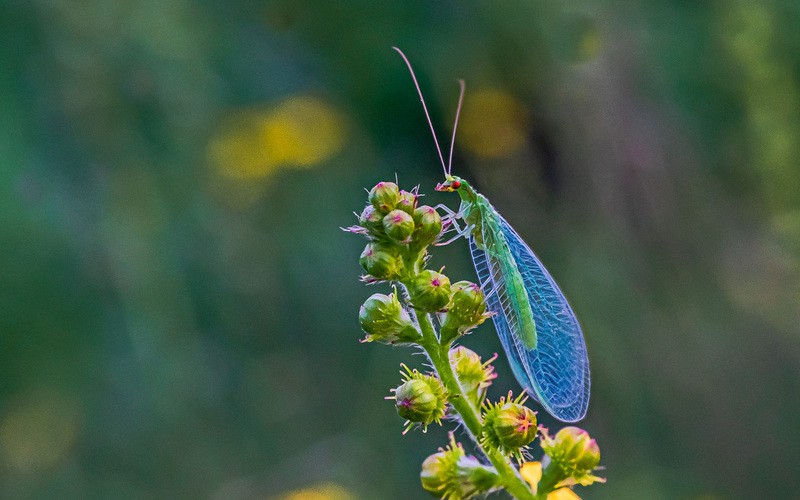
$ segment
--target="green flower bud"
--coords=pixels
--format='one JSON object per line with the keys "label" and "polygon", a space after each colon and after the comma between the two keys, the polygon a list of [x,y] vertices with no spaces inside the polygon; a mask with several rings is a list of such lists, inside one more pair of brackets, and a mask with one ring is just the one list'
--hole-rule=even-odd
{"label": "green flower bud", "polygon": [[452,296],[447,308],[447,312],[442,327],[442,338],[446,342],[468,332],[484,322],[491,314],[487,313],[484,295],[482,290],[477,284],[467,281],[460,281],[451,285]]}
{"label": "green flower bud", "polygon": [[417,227],[414,236],[414,240],[418,243],[423,246],[433,243],[442,231],[442,221],[438,212],[432,207],[425,205],[415,208],[413,217]]}
{"label": "green flower bud", "polygon": [[603,482],[605,480],[591,474],[598,466],[600,459],[600,452],[596,441],[584,430],[570,425],[558,431],[554,438],[550,438],[544,430],[541,441],[541,446],[546,455],[550,458],[546,473],[556,475],[560,485],[572,485],[577,484],[588,485],[598,481]]}
{"label": "green flower bud", "polygon": [[494,468],[482,464],[474,457],[466,455],[461,445],[455,441],[451,432],[449,446],[430,456],[423,462],[420,477],[423,488],[439,498],[451,498],[455,499],[470,498],[493,491],[500,486],[501,479]]}
{"label": "green flower bud", "polygon": [[536,414],[523,404],[527,398],[522,394],[513,401],[510,392],[507,398],[501,398],[498,403],[484,403],[484,423],[480,440],[482,445],[498,449],[501,453],[514,455],[520,462],[522,459],[522,450],[535,439],[538,432]]}
{"label": "green flower bud", "polygon": [[409,214],[399,209],[395,209],[388,213],[382,220],[382,224],[386,234],[392,239],[398,242],[405,243],[409,242],[415,226],[413,219]]}
{"label": "green flower bud", "polygon": [[445,414],[447,402],[447,393],[441,381],[436,376],[423,374],[416,370],[409,369],[405,364],[403,368],[404,383],[391,391],[395,394],[387,399],[394,399],[396,408],[400,416],[407,420],[406,432],[417,423],[424,430],[430,424],[434,422],[441,424],[441,419]]}
{"label": "green flower bud", "polygon": [[415,193],[402,190],[400,192],[400,199],[396,207],[398,209],[402,210],[408,214],[413,215],[415,210],[417,207],[417,196]]}
{"label": "green flower bud", "polygon": [[366,205],[359,218],[359,225],[368,230],[371,234],[375,235],[375,233],[381,234],[383,231],[383,225],[382,221],[383,217],[372,205]]}
{"label": "green flower bud", "polygon": [[423,270],[418,275],[413,278],[412,282],[408,285],[408,289],[413,307],[426,312],[434,312],[443,309],[448,303],[450,299],[450,285],[449,278],[438,272],[431,270]]}
{"label": "green flower bud", "polygon": [[444,498],[444,493],[447,491],[450,478],[455,475],[455,465],[445,452],[441,451],[426,458],[422,464],[420,476],[422,487],[427,491],[434,494],[439,498]]}
{"label": "green flower bud", "polygon": [[424,422],[429,423],[430,418],[438,408],[439,402],[436,395],[428,384],[422,380],[415,379],[407,381],[395,389],[396,407],[399,415],[403,418],[412,422]]}
{"label": "green flower bud", "polygon": [[449,356],[451,365],[454,369],[463,392],[475,405],[480,406],[485,398],[486,392],[492,381],[497,376],[491,363],[497,356],[496,354],[485,363],[481,359],[479,355],[473,351],[463,346],[460,346],[449,351]]}
{"label": "green flower bud", "polygon": [[508,449],[517,448],[530,444],[536,436],[537,432],[537,421],[535,413],[530,409],[523,405],[512,403],[507,403],[501,407],[494,419],[492,425],[493,430],[502,444]]}
{"label": "green flower bud", "polygon": [[372,242],[366,246],[360,257],[359,262],[364,270],[371,276],[378,280],[390,280],[399,278],[403,274],[404,264],[399,249],[393,246],[377,242]]}
{"label": "green flower bud", "polygon": [[369,193],[369,201],[380,213],[385,214],[394,209],[400,201],[400,192],[398,186],[392,182],[380,182],[375,185]]}
{"label": "green flower bud", "polygon": [[359,310],[359,321],[363,329],[367,333],[366,342],[378,341],[388,343],[416,341],[419,335],[407,311],[403,308],[395,293],[388,295],[377,293],[368,298]]}

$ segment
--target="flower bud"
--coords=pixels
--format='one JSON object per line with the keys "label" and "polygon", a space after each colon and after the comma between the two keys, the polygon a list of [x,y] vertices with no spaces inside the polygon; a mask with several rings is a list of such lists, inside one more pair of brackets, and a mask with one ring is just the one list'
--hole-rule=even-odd
{"label": "flower bud", "polygon": [[471,498],[475,496],[488,493],[500,486],[502,480],[494,468],[482,464],[474,457],[466,455],[461,445],[457,443],[451,433],[449,446],[430,456],[423,462],[420,477],[423,488],[439,498]]}
{"label": "flower bud", "polygon": [[366,342],[377,341],[389,343],[414,341],[419,335],[407,311],[402,307],[395,293],[388,295],[377,293],[370,296],[361,307],[359,311],[359,321],[363,329],[367,333]]}
{"label": "flower bud", "polygon": [[417,227],[414,237],[417,243],[424,246],[434,242],[442,230],[442,221],[438,212],[432,207],[424,205],[414,209],[413,217]]}
{"label": "flower bud", "polygon": [[372,205],[366,205],[359,218],[359,225],[368,230],[371,234],[375,235],[376,231],[379,234],[383,232],[383,225],[382,221],[383,217]]}
{"label": "flower bud", "polygon": [[369,201],[380,213],[385,214],[394,209],[400,201],[400,192],[398,186],[392,182],[380,182],[375,185],[369,193]]}
{"label": "flower bud", "polygon": [[415,193],[406,191],[404,190],[400,190],[400,199],[396,207],[398,209],[402,210],[408,214],[413,215],[415,210],[417,207],[417,196]]}
{"label": "flower bud", "polygon": [[596,443],[585,430],[572,426],[560,429],[553,439],[546,443],[542,443],[543,450],[555,462],[563,463],[571,469],[582,472],[590,472],[599,464],[600,456],[599,448]]}
{"label": "flower bud", "polygon": [[449,459],[445,452],[441,451],[428,457],[423,461],[421,469],[420,477],[423,489],[434,494],[440,498],[444,498],[444,492],[447,491],[450,478],[454,475],[455,469],[453,461]]}
{"label": "flower bud", "polygon": [[498,403],[484,403],[484,423],[480,440],[482,445],[498,449],[501,453],[514,455],[521,462],[523,448],[530,444],[537,435],[537,423],[536,414],[523,404],[527,398],[522,394],[513,400],[510,392],[507,398],[501,398]]}
{"label": "flower bud", "polygon": [[589,485],[596,481],[605,481],[591,474],[598,466],[600,459],[599,447],[586,431],[577,427],[569,426],[558,431],[554,438],[550,438],[544,430],[540,445],[547,456],[551,458],[547,469],[555,468],[562,483],[569,485],[574,484]]}
{"label": "flower bud", "polygon": [[507,403],[500,408],[493,421],[492,427],[500,442],[508,449],[523,447],[531,443],[536,436],[537,432],[537,421],[535,413],[530,409],[524,405],[513,403]]}
{"label": "flower bud", "polygon": [[491,315],[486,310],[485,298],[481,289],[477,284],[467,281],[460,281],[451,285],[452,296],[447,308],[447,313],[442,328],[442,335],[446,342],[460,334],[464,334],[484,322]]}
{"label": "flower bud", "polygon": [[446,306],[450,299],[450,285],[449,278],[438,272],[431,270],[423,270],[418,275],[413,278],[412,282],[408,285],[408,289],[413,307],[426,312],[434,312],[440,310]]}
{"label": "flower bud", "polygon": [[386,234],[392,239],[398,242],[407,243],[414,230],[414,222],[412,217],[407,213],[399,209],[395,209],[388,213],[382,220],[382,224]]}
{"label": "flower bud", "polygon": [[360,257],[359,262],[364,270],[370,275],[378,280],[390,280],[399,278],[402,274],[404,268],[404,264],[399,249],[390,245],[376,242],[372,242],[366,246]]}
{"label": "flower bud", "polygon": [[439,402],[436,395],[431,388],[425,381],[417,379],[413,379],[405,382],[395,389],[396,407],[399,415],[403,418],[412,422],[426,423],[430,423],[430,418],[438,408]]}
{"label": "flower bud", "polygon": [[417,423],[424,431],[428,425],[435,422],[440,424],[445,414],[447,402],[447,393],[442,383],[436,376],[423,374],[416,370],[409,369],[405,364],[403,368],[404,383],[391,391],[395,394],[387,399],[394,399],[396,408],[400,416],[407,420],[406,432]]}
{"label": "flower bud", "polygon": [[467,398],[479,407],[485,398],[487,389],[491,384],[493,379],[497,376],[491,363],[497,357],[496,355],[484,363],[478,354],[462,345],[449,351],[450,362],[457,376],[459,384]]}

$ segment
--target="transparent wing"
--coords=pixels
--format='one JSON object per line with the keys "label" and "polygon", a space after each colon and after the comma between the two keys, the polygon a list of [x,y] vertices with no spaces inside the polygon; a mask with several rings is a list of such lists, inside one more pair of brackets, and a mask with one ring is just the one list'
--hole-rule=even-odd
{"label": "transparent wing", "polygon": [[509,258],[513,259],[523,279],[536,324],[537,336],[537,345],[535,349],[526,349],[515,329],[518,323],[514,316],[513,308],[508,307],[508,295],[505,290],[505,277],[498,257],[479,249],[470,237],[470,247],[474,264],[487,300],[487,307],[494,313],[493,320],[513,372],[524,389],[542,405],[553,416],[565,422],[576,422],[584,417],[588,406],[590,387],[590,374],[587,354],[583,335],[574,313],[557,285],[536,256],[507,222],[495,212],[495,216],[507,247]]}
{"label": "transparent wing", "polygon": [[505,310],[508,306],[508,297],[505,290],[505,283],[499,263],[494,259],[490,259],[487,253],[479,249],[472,238],[468,238],[473,261],[480,283],[481,288],[485,294],[488,310],[494,313],[492,318],[502,345],[512,370],[516,378],[527,392],[538,399],[531,383],[531,377],[522,362],[522,353],[524,349],[518,336],[512,334],[513,329],[509,324],[509,319],[514,320],[512,311]]}

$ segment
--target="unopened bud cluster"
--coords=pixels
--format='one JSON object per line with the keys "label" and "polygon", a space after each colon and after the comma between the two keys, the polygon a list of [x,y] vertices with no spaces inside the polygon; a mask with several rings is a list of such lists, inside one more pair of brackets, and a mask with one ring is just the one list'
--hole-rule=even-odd
{"label": "unopened bud cluster", "polygon": [[423,261],[427,254],[426,247],[435,242],[441,233],[443,225],[441,217],[434,208],[426,205],[418,206],[418,196],[415,190],[409,191],[402,190],[393,182],[379,182],[369,191],[368,203],[358,217],[358,225],[346,229],[349,231],[367,236],[371,241],[361,254],[360,263],[366,274],[363,278],[369,282],[399,280],[412,276]]}
{"label": "unopened bud cluster", "polygon": [[[483,293],[478,285],[467,281],[460,281],[453,285],[448,277],[440,271],[425,269],[429,246],[437,241],[443,230],[443,221],[436,209],[426,205],[418,205],[419,197],[415,189],[411,191],[400,190],[395,182],[379,182],[369,191],[368,203],[358,217],[358,225],[345,229],[350,232],[366,236],[369,240],[358,261],[366,274],[361,278],[366,282],[394,281],[401,283],[408,296],[408,305],[420,313],[443,313],[440,341],[446,345],[484,322],[488,317]],[[414,326],[410,315],[402,309],[396,297],[374,295],[361,307],[360,322],[367,335],[366,340],[390,343],[414,341],[418,339],[407,326]]]}

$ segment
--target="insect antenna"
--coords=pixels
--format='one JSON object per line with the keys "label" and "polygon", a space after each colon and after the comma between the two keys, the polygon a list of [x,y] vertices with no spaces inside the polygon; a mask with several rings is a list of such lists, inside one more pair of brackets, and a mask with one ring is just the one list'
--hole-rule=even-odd
{"label": "insect antenna", "polygon": [[459,80],[460,89],[460,93],[454,122],[453,131],[450,148],[448,164],[447,165],[447,175],[451,175],[453,153],[457,127],[459,120],[460,112],[462,105],[465,92],[465,84],[464,80]]}
{"label": "insect antenna", "polygon": [[437,150],[445,175],[448,175],[448,171],[443,158],[442,151],[439,144],[425,101],[413,69],[411,63],[403,52],[398,47],[391,47],[398,52],[405,62],[409,70],[418,93],[428,122],[430,127]]}

